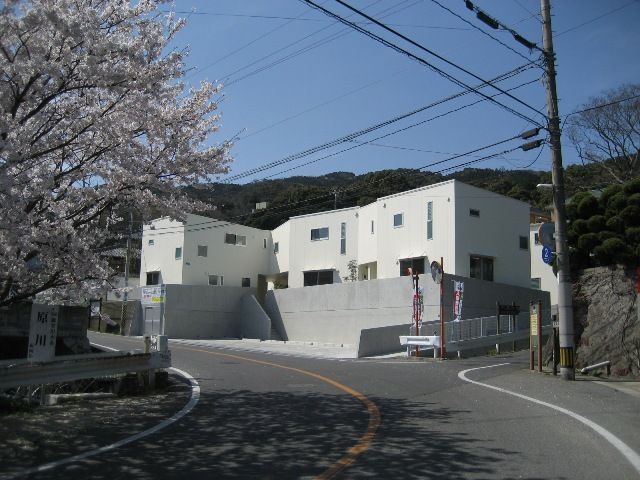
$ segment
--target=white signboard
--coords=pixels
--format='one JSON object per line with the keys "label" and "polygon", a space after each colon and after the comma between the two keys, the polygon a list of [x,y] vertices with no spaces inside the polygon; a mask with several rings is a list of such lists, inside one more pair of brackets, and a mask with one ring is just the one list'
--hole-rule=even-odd
{"label": "white signboard", "polygon": [[141,304],[161,304],[165,302],[166,291],[164,286],[145,286],[140,288],[142,289],[141,297]]}
{"label": "white signboard", "polygon": [[55,355],[55,351],[58,322],[58,307],[56,306],[33,304],[31,311],[28,351],[27,358],[33,361],[45,361],[53,359]]}

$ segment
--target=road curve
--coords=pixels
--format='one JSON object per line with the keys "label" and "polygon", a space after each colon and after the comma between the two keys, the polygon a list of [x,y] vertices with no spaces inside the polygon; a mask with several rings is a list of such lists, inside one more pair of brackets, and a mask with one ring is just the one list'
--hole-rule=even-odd
{"label": "road curve", "polygon": [[[173,478],[186,475],[195,478],[390,478],[602,478],[617,479],[638,478],[638,473],[620,452],[590,428],[568,416],[502,392],[466,382],[457,376],[460,371],[508,361],[508,366],[471,372],[473,380],[548,402],[581,415],[615,435],[635,452],[640,451],[640,411],[638,399],[591,382],[564,382],[549,376],[527,372],[525,355],[516,355],[502,361],[486,358],[446,361],[333,361],[204,348],[170,344],[174,366],[192,374],[201,386],[200,402],[192,412],[164,430],[101,457],[62,466],[54,472],[43,472],[29,478],[85,478],[110,479],[133,475],[138,479]],[[100,334],[98,342],[127,350],[141,347],[140,340]]]}

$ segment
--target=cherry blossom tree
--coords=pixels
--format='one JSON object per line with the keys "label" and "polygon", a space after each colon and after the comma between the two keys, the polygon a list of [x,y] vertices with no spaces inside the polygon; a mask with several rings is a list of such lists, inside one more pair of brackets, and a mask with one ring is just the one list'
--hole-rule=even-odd
{"label": "cherry blossom tree", "polygon": [[119,220],[117,212],[133,208],[145,215],[157,210],[180,220],[185,213],[201,206],[183,196],[181,187],[206,182],[211,175],[228,171],[230,142],[210,143],[210,136],[218,129],[219,119],[215,112],[219,87],[206,83],[186,92],[181,79],[185,72],[185,52],[170,48],[170,42],[183,23],[157,9],[161,0],[5,0],[0,15],[0,307],[43,292],[67,299],[70,291],[83,295],[103,286],[112,273],[99,252],[114,243],[113,225]]}

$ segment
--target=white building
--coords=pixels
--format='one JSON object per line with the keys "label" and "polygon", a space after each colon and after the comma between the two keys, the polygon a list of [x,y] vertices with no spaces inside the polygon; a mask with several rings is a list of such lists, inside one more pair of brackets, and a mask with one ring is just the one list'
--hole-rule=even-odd
{"label": "white building", "polygon": [[293,287],[342,282],[350,276],[349,262],[357,264],[357,275],[360,280],[391,278],[407,274],[407,267],[423,274],[432,261],[442,259],[446,273],[529,288],[531,283],[529,243],[529,204],[452,180],[380,198],[369,205],[294,217],[271,232],[191,215],[184,225],[166,218],[156,220],[144,228],[141,264],[141,285],[167,284],[244,286],[265,289],[267,284]]}
{"label": "white building", "polygon": [[268,273],[270,259],[273,251],[271,232],[195,215],[188,215],[184,224],[165,217],[155,220],[143,229],[140,285],[176,284],[257,287],[260,275]]}

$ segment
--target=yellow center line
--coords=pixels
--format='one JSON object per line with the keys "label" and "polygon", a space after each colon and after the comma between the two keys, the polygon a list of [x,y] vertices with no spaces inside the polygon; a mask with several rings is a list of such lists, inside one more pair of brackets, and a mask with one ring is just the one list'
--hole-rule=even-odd
{"label": "yellow center line", "polygon": [[183,347],[179,346],[180,349],[187,350],[215,355],[282,369],[294,372],[315,378],[351,395],[364,404],[369,415],[369,419],[367,429],[356,444],[348,449],[346,453],[325,471],[315,478],[324,480],[333,478],[343,470],[353,463],[357,457],[366,451],[371,445],[381,422],[380,412],[376,404],[364,395],[348,386],[322,375],[302,369],[280,364],[250,358],[237,355],[206,350]]}

